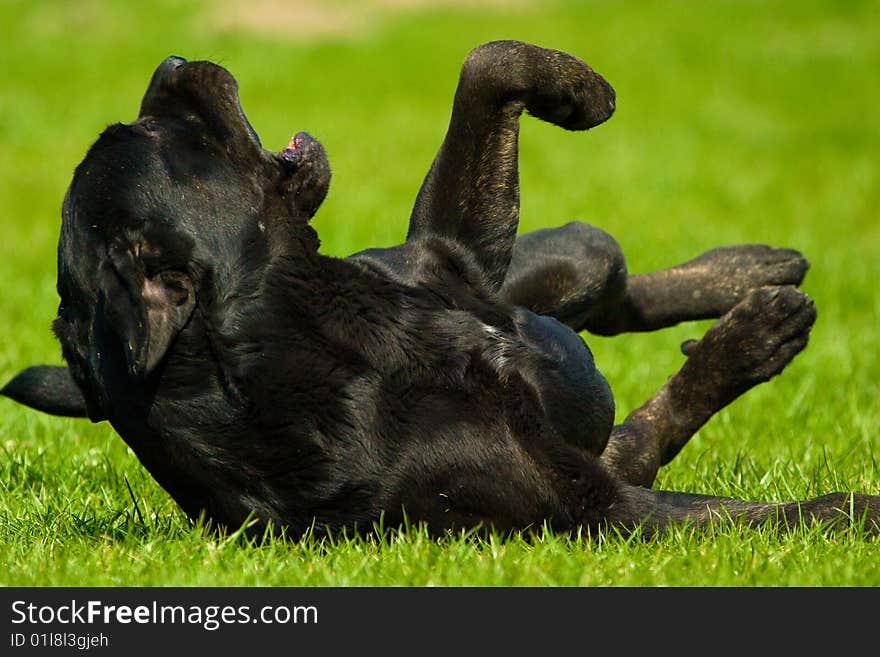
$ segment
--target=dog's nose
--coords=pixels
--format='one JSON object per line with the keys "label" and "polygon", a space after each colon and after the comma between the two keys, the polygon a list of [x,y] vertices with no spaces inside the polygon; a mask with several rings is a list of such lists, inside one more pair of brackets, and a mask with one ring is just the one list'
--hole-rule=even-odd
{"label": "dog's nose", "polygon": [[168,85],[172,83],[172,74],[178,69],[185,65],[187,61],[184,57],[173,55],[166,58],[158,65],[153,74],[142,101],[139,116],[142,117],[156,110],[156,102],[161,103],[161,93]]}
{"label": "dog's nose", "polygon": [[187,59],[173,54],[172,56],[166,57],[159,65],[154,73],[153,79],[152,83],[161,85],[170,79],[170,77],[173,72],[187,63]]}
{"label": "dog's nose", "polygon": [[164,60],[160,66],[160,68],[164,70],[171,71],[176,69],[185,64],[188,60],[183,57],[175,55],[171,55]]}

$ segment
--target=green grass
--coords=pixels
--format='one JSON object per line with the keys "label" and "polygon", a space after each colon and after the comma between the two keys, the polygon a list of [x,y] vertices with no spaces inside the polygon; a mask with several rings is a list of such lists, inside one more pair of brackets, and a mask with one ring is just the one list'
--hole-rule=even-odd
{"label": "green grass", "polygon": [[[268,148],[280,148],[295,130],[307,129],[326,145],[335,172],[330,195],[315,221],[326,253],[340,255],[401,240],[415,192],[444,132],[459,65],[470,47],[494,38],[517,38],[576,53],[607,77],[618,91],[618,114],[593,132],[574,135],[525,118],[521,136],[523,230],[583,218],[616,235],[634,272],[674,264],[720,244],[759,242],[802,249],[813,264],[804,286],[821,313],[808,348],[781,376],[740,399],[710,422],[660,477],[662,487],[767,500],[801,498],[841,489],[880,494],[880,287],[880,84],[880,4],[873,2],[696,1],[515,3],[513,9],[471,10],[453,7],[378,11],[363,25],[347,20],[349,31],[320,33],[268,20],[271,31],[219,26],[206,9],[178,3],[7,1],[0,4],[0,336],[0,376],[4,381],[27,364],[62,362],[48,327],[56,309],[54,253],[61,200],[73,169],[104,124],[134,117],[151,69],[169,53],[218,60],[239,78],[244,106]],[[431,540],[418,530],[376,538],[290,545],[273,538],[251,546],[191,526],[108,425],[46,417],[0,400],[0,585],[537,585],[880,586],[880,541],[851,532],[745,530],[721,526],[699,535],[684,529],[647,541],[569,539],[542,532],[525,536]],[[702,322],[648,334],[588,339],[617,396],[619,416],[640,403],[683,361],[677,345],[706,329]]]}

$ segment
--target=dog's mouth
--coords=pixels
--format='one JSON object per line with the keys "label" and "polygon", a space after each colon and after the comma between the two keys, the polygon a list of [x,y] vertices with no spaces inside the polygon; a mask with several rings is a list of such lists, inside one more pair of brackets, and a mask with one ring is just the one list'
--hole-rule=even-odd
{"label": "dog's mouth", "polygon": [[324,148],[307,132],[301,131],[293,135],[288,144],[278,155],[287,163],[292,164],[298,164]]}
{"label": "dog's mouth", "polygon": [[330,179],[330,170],[325,150],[321,144],[306,132],[300,131],[293,135],[286,147],[276,155],[283,169],[287,171],[286,193],[290,201],[297,210],[309,217],[314,215],[327,193]]}

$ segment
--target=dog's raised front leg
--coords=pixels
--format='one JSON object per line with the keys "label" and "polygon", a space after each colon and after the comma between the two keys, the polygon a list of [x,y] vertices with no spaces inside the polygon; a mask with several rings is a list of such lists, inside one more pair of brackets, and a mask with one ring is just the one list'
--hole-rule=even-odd
{"label": "dog's raised front leg", "polygon": [[412,242],[438,237],[451,240],[469,253],[482,272],[490,289],[499,290],[510,260],[519,218],[518,153],[518,118],[524,109],[535,116],[570,130],[584,130],[600,124],[612,115],[615,105],[614,91],[606,81],[580,60],[562,52],[513,41],[498,41],[481,45],[470,52],[463,64],[447,133],[418,194],[411,217],[407,241]]}
{"label": "dog's raised front leg", "polygon": [[645,404],[631,413],[623,423],[614,428],[600,460],[613,472],[629,483],[647,487],[652,485],[659,468],[671,460],[710,417],[749,389],[779,373],[806,346],[810,330],[816,318],[815,308],[808,296],[791,286],[760,287],[751,292],[708,330],[702,339],[686,343],[687,362]]}

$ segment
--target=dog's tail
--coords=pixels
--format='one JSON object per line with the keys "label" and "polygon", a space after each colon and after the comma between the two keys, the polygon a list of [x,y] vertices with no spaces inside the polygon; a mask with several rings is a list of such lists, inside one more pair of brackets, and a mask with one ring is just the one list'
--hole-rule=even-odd
{"label": "dog's tail", "polygon": [[609,520],[612,525],[631,530],[639,529],[648,535],[653,535],[673,525],[702,527],[733,522],[751,526],[769,524],[788,529],[793,529],[818,523],[836,527],[855,526],[873,534],[880,533],[880,496],[838,492],[806,500],[774,503],[768,502],[752,502],[732,498],[649,489],[636,486],[623,485],[620,490],[620,500],[609,509]]}
{"label": "dog's tail", "polygon": [[72,417],[88,417],[85,399],[65,366],[38,365],[24,369],[11,380],[0,390],[0,394],[31,408],[53,415]]}

